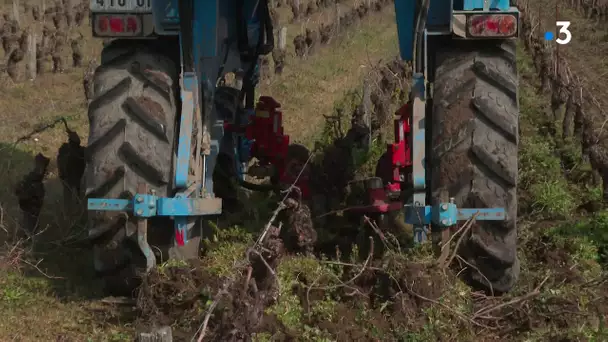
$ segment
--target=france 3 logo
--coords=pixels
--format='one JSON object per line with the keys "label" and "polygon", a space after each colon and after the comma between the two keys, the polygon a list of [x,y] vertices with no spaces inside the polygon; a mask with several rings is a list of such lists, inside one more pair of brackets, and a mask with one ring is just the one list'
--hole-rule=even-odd
{"label": "france 3 logo", "polygon": [[545,32],[544,36],[544,40],[551,41],[555,40],[555,42],[561,45],[565,45],[569,43],[572,38],[572,34],[569,28],[572,22],[568,21],[556,21],[556,25],[559,29],[557,36],[554,32],[549,31]]}

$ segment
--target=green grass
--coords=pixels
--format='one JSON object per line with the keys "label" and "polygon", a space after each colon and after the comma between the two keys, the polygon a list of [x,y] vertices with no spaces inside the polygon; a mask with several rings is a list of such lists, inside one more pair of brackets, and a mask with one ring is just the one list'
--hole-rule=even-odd
{"label": "green grass", "polygon": [[582,218],[577,222],[563,224],[553,228],[550,233],[562,237],[571,241],[578,241],[581,246],[580,254],[582,259],[589,260],[595,260],[604,266],[608,266],[608,210],[603,210],[593,214],[589,217]]}
{"label": "green grass", "polygon": [[390,58],[397,54],[398,49],[396,28],[393,8],[388,8],[382,16],[375,15],[341,37],[339,41],[307,58],[305,63],[295,60],[289,62],[294,63],[303,63],[295,69],[290,64],[286,68],[284,74],[273,79],[270,84],[260,86],[260,93],[274,97],[283,105],[285,130],[296,142],[310,144],[318,135],[324,124],[323,114],[327,115],[331,113],[337,99],[342,98],[345,93],[354,89],[359,89],[363,83],[363,75],[369,71],[371,63],[375,63],[382,58]]}
{"label": "green grass", "polygon": [[[78,304],[69,300],[64,302],[57,299],[54,294],[56,282],[41,275],[26,277],[22,274],[13,272],[1,272],[0,277],[0,312],[2,312],[3,318],[0,323],[1,336],[3,340],[22,339],[27,341],[46,340],[52,335],[54,339],[60,336],[79,336],[82,340],[101,341],[129,341],[132,333],[131,328],[127,322],[119,325],[121,314],[110,306],[81,300]],[[103,312],[103,315],[96,315],[95,312]]]}
{"label": "green grass", "polygon": [[[605,210],[587,217],[582,217],[576,209],[579,205],[588,201],[601,199],[601,189],[577,182],[571,177],[572,173],[564,170],[564,160],[572,162],[583,170],[588,169],[580,155],[580,142],[571,140],[565,141],[546,133],[546,126],[555,124],[549,121],[548,96],[538,93],[538,85],[532,61],[520,47],[518,65],[522,79],[520,86],[520,102],[521,106],[519,175],[520,211],[525,211],[520,226],[520,255],[522,266],[521,283],[517,292],[526,294],[547,276],[552,285],[548,285],[530,305],[537,306],[539,310],[553,310],[552,303],[562,300],[576,303],[584,319],[578,323],[561,327],[549,324],[522,336],[527,341],[554,340],[557,336],[573,338],[578,341],[600,341],[605,339],[607,331],[598,321],[602,320],[588,304],[589,296],[607,296],[602,287],[588,288],[561,279],[568,279],[566,267],[583,278],[582,282],[592,282],[602,277],[604,273],[606,241],[608,230]],[[550,253],[567,253],[568,265],[555,264],[551,259],[545,264],[534,260],[539,249]]]}

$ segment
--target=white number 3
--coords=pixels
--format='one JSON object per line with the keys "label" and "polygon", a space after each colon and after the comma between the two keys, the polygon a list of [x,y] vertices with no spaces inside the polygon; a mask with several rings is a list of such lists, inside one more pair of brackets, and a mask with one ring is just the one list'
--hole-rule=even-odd
{"label": "white number 3", "polygon": [[[556,40],[557,43],[563,45],[568,44],[571,40],[572,38],[572,34],[568,29],[570,25],[570,21],[557,21],[556,24],[560,28],[559,33],[559,35]],[[565,39],[560,38],[560,37],[563,33],[565,35]]]}

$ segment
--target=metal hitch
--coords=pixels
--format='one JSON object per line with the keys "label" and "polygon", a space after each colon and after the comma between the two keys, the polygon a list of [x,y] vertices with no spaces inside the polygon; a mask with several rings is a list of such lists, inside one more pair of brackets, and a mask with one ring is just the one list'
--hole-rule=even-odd
{"label": "metal hitch", "polygon": [[[138,184],[138,193],[131,199],[108,199],[92,198],[88,199],[88,210],[101,211],[112,211],[125,212],[130,214],[137,219],[137,242],[139,247],[146,259],[146,270],[148,271],[156,265],[156,258],[147,240],[148,222],[148,218],[158,216],[162,216],[174,218],[185,218],[194,216],[217,215],[222,213],[222,200],[218,198],[202,198],[198,197],[188,198],[188,192],[180,192],[173,198],[165,198],[156,196],[154,189],[149,191],[146,184]],[[178,225],[175,234],[176,245],[182,246],[187,240],[186,230]]]}
{"label": "metal hitch", "polygon": [[221,214],[222,202],[220,198],[190,198],[182,197],[166,198],[159,197],[153,194],[138,194],[132,199],[99,199],[93,198],[88,200],[88,209],[99,211],[117,211],[132,212],[134,217],[144,218],[148,218],[156,216],[182,217],[214,215]]}
{"label": "metal hitch", "polygon": [[478,209],[464,208],[457,208],[452,199],[451,203],[441,203],[435,206],[422,206],[418,207],[410,205],[405,205],[406,223],[414,225],[427,225],[431,224],[441,228],[447,228],[456,225],[458,221],[466,221],[473,218],[479,221],[500,221],[505,220],[505,212],[504,208],[482,208]]}

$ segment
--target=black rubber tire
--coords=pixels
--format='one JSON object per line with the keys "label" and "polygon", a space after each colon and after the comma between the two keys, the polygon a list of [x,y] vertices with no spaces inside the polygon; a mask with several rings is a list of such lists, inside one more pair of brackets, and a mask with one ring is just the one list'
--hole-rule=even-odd
{"label": "black rubber tire", "polygon": [[459,208],[484,208],[503,207],[506,212],[506,221],[478,221],[473,225],[471,237],[462,250],[462,255],[473,267],[466,267],[470,271],[468,277],[474,286],[499,294],[509,291],[518,279],[520,268],[517,252],[517,198],[516,194],[518,167],[518,120],[519,112],[518,89],[518,76],[515,41],[485,42],[456,42],[439,50],[435,59],[435,73],[433,89],[433,113],[431,125],[432,136],[431,179],[432,201],[440,203],[442,191],[447,191],[450,197],[454,197]]}
{"label": "black rubber tire", "polygon": [[[172,196],[173,170],[176,128],[176,116],[178,111],[177,92],[178,69],[172,60],[142,45],[115,41],[103,49],[100,67],[96,71],[94,77],[94,98],[89,106],[88,113],[90,129],[87,151],[87,166],[84,183],[87,197],[102,198],[130,198],[135,194],[139,183],[146,183],[149,190],[155,189],[157,196]],[[103,278],[106,292],[111,295],[130,295],[139,283],[138,271],[145,267],[145,260],[136,243],[136,222],[124,213],[90,211],[88,215],[89,238],[94,242],[94,263],[97,274]],[[159,251],[166,257],[165,251],[172,242],[173,231],[171,220],[156,218],[149,221],[148,239],[155,253]]]}

